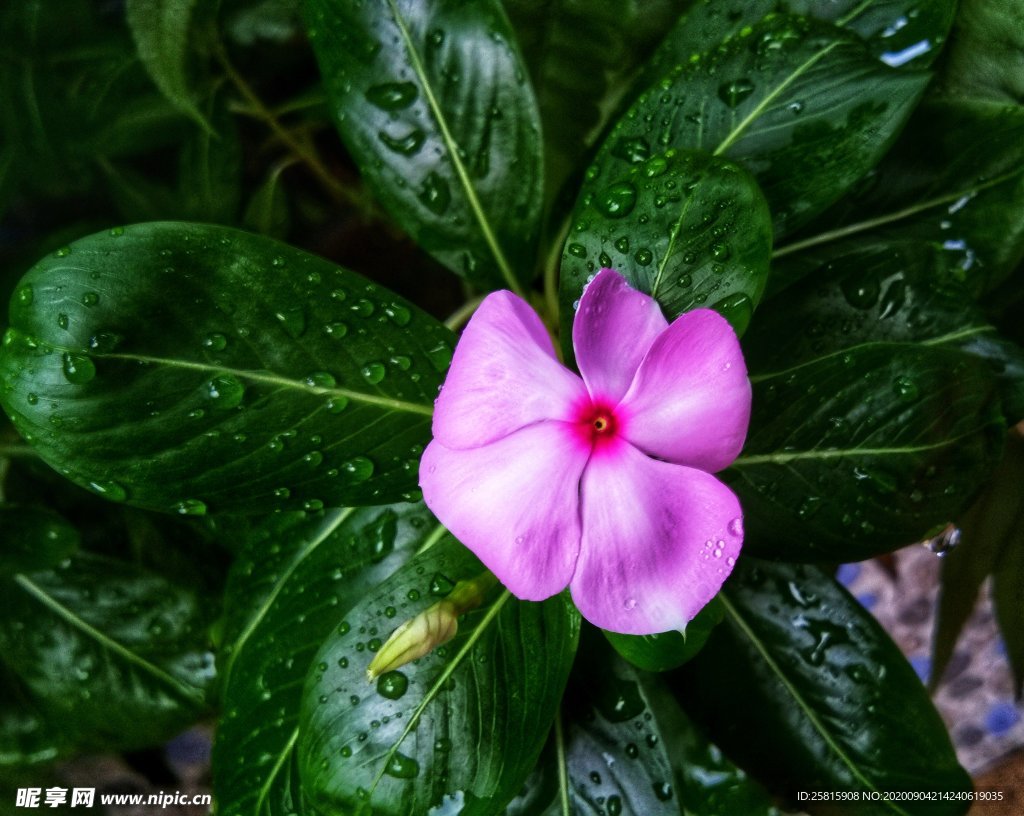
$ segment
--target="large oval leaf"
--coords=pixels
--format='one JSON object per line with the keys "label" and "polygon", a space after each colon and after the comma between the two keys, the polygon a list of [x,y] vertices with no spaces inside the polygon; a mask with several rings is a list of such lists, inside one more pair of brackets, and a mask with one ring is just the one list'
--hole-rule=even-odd
{"label": "large oval leaf", "polygon": [[[699,657],[682,670],[679,698],[685,710],[707,727],[710,737],[743,766],[775,790],[794,798],[798,791],[859,791],[860,802],[844,803],[842,813],[885,814],[961,814],[970,804],[957,798],[972,790],[971,780],[958,763],[942,721],[913,669],[875,620],[828,575],[812,567],[769,564],[742,557],[725,591],[726,617]],[[955,795],[949,801],[881,800],[885,791],[947,791]]]}
{"label": "large oval leaf", "polygon": [[929,78],[925,72],[889,69],[870,56],[857,36],[830,25],[787,15],[770,15],[756,25],[748,27],[713,50],[677,67],[643,93],[605,139],[582,195],[594,194],[620,177],[631,163],[671,147],[698,149],[733,159],[753,173],[771,206],[776,234],[788,233],[828,206],[879,160],[911,112]]}
{"label": "large oval leaf", "polygon": [[543,178],[539,112],[509,24],[498,0],[467,3],[450,0],[387,0],[378,4],[350,0],[305,0],[310,35],[339,131],[378,198],[417,242],[452,270],[482,285],[518,288],[517,281],[529,279],[540,214]]}
{"label": "large oval leaf", "polygon": [[768,210],[758,186],[746,172],[730,162],[693,151],[669,151],[622,170],[620,175],[606,178],[610,183],[583,196],[574,215],[561,266],[562,336],[567,358],[571,349],[573,308],[588,280],[602,267],[614,267],[637,289],[657,298],[669,320],[697,306],[710,305],[730,318],[738,332],[743,332],[766,284],[771,243],[771,224]]}
{"label": "large oval leaf", "polygon": [[298,747],[304,791],[316,807],[333,813],[372,809],[374,813],[419,816],[445,803],[466,816],[492,815],[516,795],[537,759],[550,728],[572,664],[580,619],[564,594],[540,604],[516,601],[506,592],[465,617],[454,640],[421,659],[382,676],[369,686],[365,672],[374,652],[398,624],[437,602],[459,581],[474,578],[483,570],[478,560],[449,537],[414,559],[357,604],[320,650],[305,689]]}
{"label": "large oval leaf", "polygon": [[137,748],[154,744],[180,731],[205,711],[208,691],[213,679],[213,660],[205,642],[208,617],[192,592],[172,584],[157,575],[106,557],[80,554],[53,570],[18,575],[4,581],[0,595],[0,650],[6,663],[15,671],[46,718],[60,722],[63,733],[71,742],[96,747]]}
{"label": "large oval leaf", "polygon": [[778,290],[810,270],[869,243],[911,239],[940,245],[950,255],[950,264],[974,295],[990,291],[1008,278],[1024,258],[1024,225],[1018,214],[1024,206],[1024,108],[963,100],[925,103],[916,111],[899,141],[860,190],[833,207],[792,242],[776,248],[776,257],[783,259],[773,267],[772,289]]}
{"label": "large oval leaf", "polygon": [[217,732],[213,755],[214,781],[220,813],[259,816],[288,812],[283,804],[293,795],[292,751],[297,738],[302,685],[318,649],[350,605],[370,587],[387,577],[419,548],[444,532],[421,504],[379,508],[337,509],[309,519],[300,514],[276,515],[252,531],[232,568],[225,597],[224,644],[220,673],[223,718]]}
{"label": "large oval leaf", "polygon": [[159,510],[192,514],[221,510],[263,512],[278,508],[315,510],[325,505],[370,504],[416,498],[417,456],[428,439],[432,403],[451,356],[453,334],[418,309],[349,271],[269,239],[214,226],[155,222],[88,237],[41,261],[23,280],[11,306],[11,325],[0,353],[0,400],[20,431],[54,468],[107,497]]}

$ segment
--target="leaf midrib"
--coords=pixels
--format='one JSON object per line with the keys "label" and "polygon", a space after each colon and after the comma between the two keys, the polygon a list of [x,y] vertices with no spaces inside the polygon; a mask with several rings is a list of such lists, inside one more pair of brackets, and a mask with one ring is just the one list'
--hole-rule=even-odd
{"label": "leaf midrib", "polygon": [[232,651],[225,664],[221,686],[226,690],[234,664],[246,643],[257,627],[265,618],[282,590],[296,570],[313,552],[339,528],[341,524],[355,512],[355,508],[345,508],[337,511],[337,517],[326,525],[292,560],[278,579],[260,607],[252,617],[234,642]]}
{"label": "leaf midrib", "polygon": [[985,426],[983,425],[953,437],[929,444],[901,447],[875,448],[838,448],[820,449],[741,456],[734,460],[729,468],[770,464],[784,465],[794,461],[807,460],[811,461],[820,460],[839,459],[847,457],[910,455],[943,448],[954,444],[981,431]]}
{"label": "leaf midrib", "polygon": [[447,119],[434,93],[432,85],[405,21],[394,0],[387,0],[392,17],[401,36],[413,70],[419,81],[432,114],[438,126],[448,154],[481,232],[504,279],[512,291],[521,296],[525,296],[499,243],[479,199],[460,155],[458,146],[448,126]]}
{"label": "leaf midrib", "polygon": [[[852,774],[854,778],[872,792],[881,793],[878,789],[860,770],[839,744],[835,741],[815,712],[791,682],[780,666],[773,658],[764,644],[728,598],[725,591],[719,595],[727,612],[737,627],[750,642],[792,699],[825,743],[828,749],[833,752]],[[904,816],[909,816],[906,811],[890,801],[885,801],[885,805],[894,813]]]}
{"label": "leaf midrib", "polygon": [[995,332],[994,327],[986,325],[970,328],[929,339],[917,341],[903,340],[874,340],[842,348],[797,364],[788,368],[762,374],[756,374],[749,377],[750,382],[754,384],[790,374],[803,368],[843,355],[869,349],[891,346],[938,346],[975,335]]}
{"label": "leaf midrib", "polygon": [[429,417],[433,415],[432,406],[352,390],[347,388],[314,386],[270,372],[234,368],[193,361],[129,353],[91,354],[85,351],[48,344],[49,348],[59,352],[87,356],[97,360],[120,360],[133,361],[213,374],[227,374],[251,381],[296,390],[308,394],[337,396],[394,411],[417,414]]}
{"label": "leaf midrib", "polygon": [[189,702],[201,706],[205,704],[204,695],[197,689],[188,686],[160,668],[94,627],[45,591],[25,575],[16,575],[13,580],[39,602],[70,625],[87,635],[107,651],[113,652],[170,688],[179,696],[186,698]]}

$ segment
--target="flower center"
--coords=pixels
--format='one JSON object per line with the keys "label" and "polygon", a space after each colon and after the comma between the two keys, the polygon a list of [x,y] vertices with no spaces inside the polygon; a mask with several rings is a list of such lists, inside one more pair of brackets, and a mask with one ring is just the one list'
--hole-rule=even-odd
{"label": "flower center", "polygon": [[592,422],[592,426],[595,433],[600,434],[610,433],[612,431],[613,423],[613,418],[602,414],[595,417]]}

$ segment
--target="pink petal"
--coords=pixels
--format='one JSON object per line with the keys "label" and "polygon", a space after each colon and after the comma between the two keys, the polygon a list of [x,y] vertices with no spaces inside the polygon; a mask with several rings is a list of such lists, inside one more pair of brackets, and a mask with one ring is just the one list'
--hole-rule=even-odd
{"label": "pink petal", "polygon": [[618,402],[627,391],[644,356],[656,338],[668,325],[657,302],[647,295],[631,288],[620,274],[610,269],[602,269],[584,290],[573,324],[573,343],[577,364],[591,394],[612,404]]}
{"label": "pink petal", "polygon": [[751,388],[738,339],[728,322],[714,311],[702,309],[683,314],[655,340],[616,412],[623,417],[624,436],[637,447],[650,455],[710,472],[721,470],[734,460],[742,448],[750,418]]}
{"label": "pink petal", "polygon": [[543,422],[518,430],[490,444],[467,450],[452,450],[435,440],[426,448],[420,466],[420,483],[426,504],[451,533],[478,556],[508,589],[520,599],[542,600],[566,588],[573,573],[580,546],[579,482],[590,451],[565,422]]}
{"label": "pink petal", "polygon": [[626,444],[612,456],[593,456],[584,472],[581,488],[583,535],[576,571],[570,584],[572,596],[582,615],[598,627],[626,634],[650,634],[681,629],[714,597],[731,571],[742,544],[742,519],[739,501],[728,487],[703,471],[655,460]]}
{"label": "pink petal", "polygon": [[462,334],[444,385],[435,405],[433,420],[433,436],[449,448],[464,449],[486,444],[533,423],[548,419],[569,419],[574,405],[586,397],[585,387],[579,378],[557,361],[550,338],[536,314],[524,301],[506,290],[490,294],[479,307]]}

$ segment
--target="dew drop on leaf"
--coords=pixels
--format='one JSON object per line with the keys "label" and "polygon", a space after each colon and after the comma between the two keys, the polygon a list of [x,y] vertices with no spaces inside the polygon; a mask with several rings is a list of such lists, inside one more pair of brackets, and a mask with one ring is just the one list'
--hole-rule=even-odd
{"label": "dew drop on leaf", "polygon": [[740,103],[751,95],[754,90],[754,85],[748,78],[742,78],[723,83],[718,87],[718,96],[728,107],[733,108],[737,107]]}
{"label": "dew drop on leaf", "polygon": [[372,104],[382,110],[389,111],[404,109],[413,103],[418,95],[418,88],[411,82],[398,82],[396,83],[383,83],[369,87],[365,92],[366,99]]}
{"label": "dew drop on leaf", "polygon": [[418,762],[414,759],[405,755],[400,752],[396,752],[388,762],[385,768],[385,773],[393,777],[404,779],[411,779],[416,777],[419,772],[419,767]]}
{"label": "dew drop on leaf", "polygon": [[184,499],[176,504],[173,508],[174,512],[183,515],[198,516],[205,515],[207,511],[207,506],[203,501],[196,499]]}
{"label": "dew drop on leaf", "polygon": [[89,488],[99,495],[111,501],[121,502],[127,499],[127,490],[121,485],[113,481],[95,481],[88,484]]}
{"label": "dew drop on leaf", "polygon": [[370,384],[378,384],[386,377],[386,370],[383,364],[375,362],[363,366],[360,373],[364,380]]}
{"label": "dew drop on leaf", "polygon": [[408,679],[404,674],[398,671],[390,671],[383,674],[378,678],[377,685],[377,693],[386,698],[394,700],[401,698],[406,693],[408,686]]}
{"label": "dew drop on leaf", "polygon": [[245,386],[236,376],[229,374],[220,374],[208,381],[206,388],[208,398],[213,402],[213,407],[219,410],[228,410],[236,407],[242,402],[245,392]]}
{"label": "dew drop on leaf", "polygon": [[90,358],[84,355],[67,352],[63,354],[62,370],[66,379],[73,384],[84,384],[93,380],[96,374],[96,367]]}
{"label": "dew drop on leaf", "polygon": [[636,203],[637,193],[635,186],[628,181],[614,184],[607,188],[598,195],[595,205],[601,213],[610,218],[621,218],[627,216],[633,209]]}

